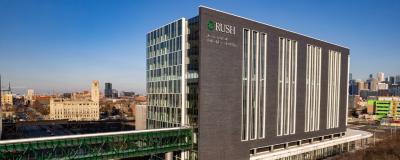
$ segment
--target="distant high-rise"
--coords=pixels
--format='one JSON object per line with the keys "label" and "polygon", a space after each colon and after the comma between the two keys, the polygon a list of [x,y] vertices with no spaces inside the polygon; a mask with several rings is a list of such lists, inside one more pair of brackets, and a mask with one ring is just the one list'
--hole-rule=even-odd
{"label": "distant high-rise", "polygon": [[395,77],[394,76],[390,76],[389,79],[389,84],[395,84]]}
{"label": "distant high-rise", "polygon": [[382,72],[378,72],[377,75],[377,79],[380,83],[381,82],[385,80],[384,77],[384,73]]}
{"label": "distant high-rise", "polygon": [[369,79],[372,79],[373,78],[373,74],[370,74],[369,77]]}
{"label": "distant high-rise", "polygon": [[358,90],[357,83],[355,80],[351,79],[350,81],[349,79],[349,95],[354,95],[358,94]]}
{"label": "distant high-rise", "polygon": [[364,90],[368,88],[365,87],[364,81],[358,81],[357,84],[357,89],[356,94],[359,95],[360,94],[360,90]]}
{"label": "distant high-rise", "polygon": [[104,94],[106,98],[112,98],[112,91],[113,93],[112,88],[112,84],[110,83],[105,83],[105,87]]}
{"label": "distant high-rise", "polygon": [[27,90],[26,101],[32,102],[34,94],[34,90],[33,89],[29,89]]}
{"label": "distant high-rise", "polygon": [[358,81],[357,84],[359,90],[363,90],[366,89],[364,83],[364,81]]}
{"label": "distant high-rise", "polygon": [[94,102],[99,102],[100,97],[99,90],[99,82],[98,80],[94,80],[93,82],[92,80],[91,93],[91,100]]}
{"label": "distant high-rise", "polygon": [[134,97],[135,96],[135,92],[131,92],[123,91],[120,93],[120,96],[127,97]]}
{"label": "distant high-rise", "polygon": [[370,81],[370,90],[373,91],[377,91],[378,90],[378,86],[379,80],[378,80],[374,78]]}
{"label": "distant high-rise", "polygon": [[118,98],[119,97],[118,94],[118,90],[114,89],[112,89],[112,98]]}
{"label": "distant high-rise", "polygon": [[391,96],[400,96],[400,85],[391,85],[389,88],[390,97]]}
{"label": "distant high-rise", "polygon": [[400,75],[397,75],[395,78],[395,82],[396,84],[400,84]]}

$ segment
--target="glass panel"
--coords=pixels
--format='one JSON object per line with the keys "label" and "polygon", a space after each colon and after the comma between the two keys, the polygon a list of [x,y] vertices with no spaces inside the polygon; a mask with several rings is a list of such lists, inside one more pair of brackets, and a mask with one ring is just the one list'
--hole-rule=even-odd
{"label": "glass panel", "polygon": [[248,78],[248,60],[249,52],[248,54],[249,46],[248,40],[249,36],[249,32],[248,30],[244,30],[243,35],[243,54],[242,79],[242,140],[247,140],[248,120],[247,122],[248,117],[247,113],[248,109],[248,95],[248,88],[247,84]]}

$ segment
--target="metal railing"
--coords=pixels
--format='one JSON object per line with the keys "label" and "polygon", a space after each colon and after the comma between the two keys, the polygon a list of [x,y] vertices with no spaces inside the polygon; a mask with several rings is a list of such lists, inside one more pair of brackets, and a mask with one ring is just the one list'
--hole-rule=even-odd
{"label": "metal railing", "polygon": [[192,128],[178,128],[154,129],[150,130],[130,131],[116,132],[92,134],[63,136],[36,138],[0,141],[0,159],[105,159],[120,158],[137,157],[169,152],[176,151],[190,150],[192,147]]}

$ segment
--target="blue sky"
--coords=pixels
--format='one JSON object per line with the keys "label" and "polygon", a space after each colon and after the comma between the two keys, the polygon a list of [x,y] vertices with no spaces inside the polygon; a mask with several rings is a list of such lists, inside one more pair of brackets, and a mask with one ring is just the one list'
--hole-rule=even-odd
{"label": "blue sky", "polygon": [[13,87],[21,90],[32,88],[40,92],[58,92],[82,90],[90,87],[91,80],[98,79],[101,83],[112,82],[115,89],[145,93],[145,34],[155,28],[176,19],[183,17],[189,18],[198,14],[198,5],[204,5],[307,35],[351,48],[351,71],[355,78],[364,79],[371,73],[382,71],[390,75],[400,74],[400,51],[399,47],[400,31],[400,1],[394,0],[367,0],[363,1],[353,0],[321,1],[302,0],[246,1],[188,1],[166,0],[162,1],[100,0],[0,0],[0,73],[3,77],[3,82],[11,81]]}

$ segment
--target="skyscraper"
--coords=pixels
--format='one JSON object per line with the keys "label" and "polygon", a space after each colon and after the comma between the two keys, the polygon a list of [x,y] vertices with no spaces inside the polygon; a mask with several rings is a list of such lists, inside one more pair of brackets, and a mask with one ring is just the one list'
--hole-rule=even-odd
{"label": "skyscraper", "polygon": [[382,72],[378,72],[377,74],[377,78],[378,82],[386,81],[385,80],[384,73]]}
{"label": "skyscraper", "polygon": [[344,47],[265,24],[205,7],[200,7],[198,16],[188,19],[182,18],[149,32],[146,36],[146,65],[148,105],[147,128],[160,128],[184,126],[192,126],[194,133],[194,150],[189,153],[182,153],[183,157],[190,155],[202,160],[219,159],[248,159],[253,156],[280,148],[285,148],[311,142],[326,137],[342,137],[346,131],[346,122],[349,74],[349,49]]}
{"label": "skyscraper", "polygon": [[370,82],[369,81],[370,85],[369,84],[370,88],[368,88],[372,91],[378,91],[378,86],[379,80],[375,78],[372,78]]}
{"label": "skyscraper", "polygon": [[34,94],[34,90],[33,89],[29,89],[27,90],[26,101],[29,101],[31,104],[33,99]]}
{"label": "skyscraper", "polygon": [[397,75],[395,78],[395,83],[400,85],[400,75]]}
{"label": "skyscraper", "polygon": [[104,94],[106,98],[112,98],[112,94],[113,90],[112,92],[113,88],[112,90],[112,84],[110,83],[105,83],[105,87]]}
{"label": "skyscraper", "polygon": [[394,76],[390,76],[389,79],[389,84],[395,84],[395,77]]}

